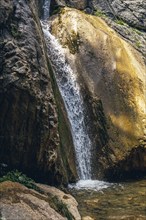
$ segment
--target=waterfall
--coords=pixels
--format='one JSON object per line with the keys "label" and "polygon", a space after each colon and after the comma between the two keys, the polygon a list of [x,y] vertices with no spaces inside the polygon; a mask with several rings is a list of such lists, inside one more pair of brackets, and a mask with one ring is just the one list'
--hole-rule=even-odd
{"label": "waterfall", "polygon": [[66,61],[64,51],[62,47],[59,43],[57,39],[51,34],[49,24],[46,20],[50,16],[48,15],[50,4],[50,0],[45,0],[44,7],[44,21],[42,22],[42,26],[45,37],[47,47],[48,51],[48,55],[53,67],[57,83],[62,97],[64,102],[68,117],[70,124],[73,141],[75,150],[76,158],[77,169],[79,177],[81,180],[91,179],[91,142],[89,137],[87,131],[85,124],[85,110],[83,98],[81,92],[80,86],[78,81],[77,76]]}
{"label": "waterfall", "polygon": [[51,34],[50,29],[49,22],[46,20],[49,18],[49,14],[50,8],[49,10],[51,0],[45,0],[44,9],[44,20],[41,22],[46,42],[48,52],[48,56],[51,62],[59,89],[64,102],[70,124],[73,141],[76,155],[76,160],[78,175],[80,180],[75,184],[68,185],[71,188],[79,189],[83,189],[100,190],[109,187],[111,184],[101,181],[96,180],[92,180],[91,159],[91,148],[92,144],[88,134],[87,129],[85,123],[86,118],[85,117],[86,114],[84,102],[82,95],[80,86],[77,75],[70,66],[67,62],[65,58],[64,50],[56,38]]}
{"label": "waterfall", "polygon": [[49,18],[50,14],[50,8],[51,0],[46,0],[44,1],[43,10],[44,14],[43,15],[43,19],[46,20]]}

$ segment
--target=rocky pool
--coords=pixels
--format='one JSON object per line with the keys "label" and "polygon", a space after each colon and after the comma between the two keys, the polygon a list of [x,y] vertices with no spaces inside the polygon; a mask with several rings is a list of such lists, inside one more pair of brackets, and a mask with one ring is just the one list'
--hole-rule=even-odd
{"label": "rocky pool", "polygon": [[70,189],[71,194],[75,197],[79,204],[78,208],[83,220],[101,220],[112,219],[119,220],[123,219],[130,220],[141,220],[146,219],[146,178],[145,180],[141,180],[133,182],[127,182],[115,184],[103,184],[103,182],[96,183],[101,185],[98,187],[94,187],[85,189],[85,184],[81,183],[77,184],[78,187],[74,187]]}

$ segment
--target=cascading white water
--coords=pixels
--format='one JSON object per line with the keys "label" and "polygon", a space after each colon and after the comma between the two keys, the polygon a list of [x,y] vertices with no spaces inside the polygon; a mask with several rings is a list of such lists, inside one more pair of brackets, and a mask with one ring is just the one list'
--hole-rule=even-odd
{"label": "cascading white water", "polygon": [[81,94],[80,87],[77,78],[77,76],[73,71],[67,62],[66,63],[64,52],[62,47],[59,43],[57,39],[50,33],[49,24],[46,22],[42,22],[42,25],[45,37],[48,50],[48,55],[52,63],[54,70],[58,86],[64,101],[68,116],[71,127],[73,140],[76,154],[77,166],[77,167],[79,178],[84,180],[87,179],[91,179],[91,142],[89,137],[87,131],[85,124],[85,110],[84,105],[83,98]]}
{"label": "cascading white water", "polygon": [[68,117],[71,127],[72,134],[75,150],[77,163],[77,167],[79,178],[84,180],[87,179],[91,179],[91,142],[86,129],[85,122],[85,112],[83,99],[80,91],[80,87],[77,79],[77,75],[73,71],[69,65],[66,61],[63,49],[56,38],[51,34],[48,22],[45,21],[49,18],[50,4],[50,0],[45,0],[44,5],[44,20],[42,23],[42,25],[45,37],[48,50],[48,55],[52,63],[54,70],[57,83],[65,105],[67,111]]}
{"label": "cascading white water", "polygon": [[44,7],[44,21],[42,22],[42,26],[46,41],[48,51],[48,55],[53,67],[57,83],[65,105],[71,127],[71,130],[75,149],[76,157],[77,169],[80,180],[75,184],[69,186],[70,188],[81,189],[101,190],[101,189],[109,187],[111,184],[101,181],[95,180],[91,180],[92,177],[91,172],[91,147],[92,145],[85,124],[85,110],[83,98],[81,92],[80,86],[78,81],[77,76],[66,61],[65,57],[64,50],[55,37],[51,34],[49,24],[46,20],[48,19],[49,15],[50,8],[50,4],[51,0],[45,0]]}
{"label": "cascading white water", "polygon": [[43,15],[43,19],[46,20],[49,18],[50,14],[50,8],[51,0],[45,0],[44,3],[43,8],[44,14]]}

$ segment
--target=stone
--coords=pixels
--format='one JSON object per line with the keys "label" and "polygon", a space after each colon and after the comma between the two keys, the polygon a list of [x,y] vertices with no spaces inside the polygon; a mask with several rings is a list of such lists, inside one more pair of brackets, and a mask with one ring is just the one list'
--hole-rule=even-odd
{"label": "stone", "polygon": [[141,30],[139,30],[130,26],[129,24],[124,22],[120,24],[121,23],[115,20],[110,19],[109,17],[105,17],[104,19],[108,25],[114,29],[119,35],[129,43],[143,55],[143,58],[146,64],[146,46],[145,48],[146,37],[145,32]]}
{"label": "stone", "polygon": [[[89,118],[87,123],[90,134],[92,133],[91,137],[94,146],[92,158],[93,158],[93,168],[98,178],[109,177],[114,171],[115,173],[113,178],[120,178],[120,171],[124,176],[124,172],[129,172],[129,174],[135,171],[135,175],[141,172],[145,172],[146,167],[145,154],[145,144],[139,140],[145,140],[144,131],[144,124],[146,100],[145,99],[145,66],[141,54],[133,48],[125,41],[117,35],[115,31],[108,26],[101,18],[85,14],[75,9],[64,8],[63,13],[60,14],[59,19],[57,16],[52,19],[52,32],[60,41],[63,46],[68,61],[75,73],[77,72],[78,77],[81,82],[84,97],[87,108]],[[69,40],[74,32],[75,38],[73,42]],[[77,50],[76,43],[78,39],[80,43]],[[136,157],[136,154],[140,156],[141,160]],[[110,169],[110,175],[107,174]]]}
{"label": "stone", "polygon": [[[146,2],[141,0],[134,0],[130,1],[126,0],[104,0],[106,1],[101,0],[81,1],[78,0],[74,1],[70,1],[70,0],[66,2],[62,1],[64,6],[67,6],[76,8],[84,11],[89,14],[94,14],[97,16],[101,16],[107,23],[110,26],[120,34],[122,38],[123,38],[133,45],[132,46],[142,53],[146,64],[146,46],[145,48],[146,36],[145,32],[146,28]],[[54,6],[53,0],[51,8],[55,7]]]}
{"label": "stone", "polygon": [[70,213],[71,213],[75,220],[81,220],[81,217],[79,213],[77,208],[78,204],[76,200],[75,201],[74,197],[69,194],[67,194],[62,191],[58,189],[57,188],[42,184],[37,184],[38,187],[42,190],[43,190],[43,192],[49,195],[50,193],[53,196],[57,196],[57,197],[62,203],[66,205]]}
{"label": "stone", "polygon": [[105,13],[114,15],[114,17],[120,18],[132,26],[136,27],[139,29],[141,29],[146,30],[146,12],[145,14],[146,8],[146,2],[142,0],[129,0],[131,1],[125,0],[104,0],[106,1],[98,0],[93,0],[93,5],[95,9],[100,9],[104,11]]}
{"label": "stone", "polygon": [[63,195],[64,199],[66,197],[68,201],[68,208],[70,204],[71,206],[70,210],[71,209],[74,214],[75,220],[80,220],[81,218],[76,207],[77,203],[73,197],[60,191],[60,190],[46,186],[41,185],[41,193],[38,192],[28,188],[18,183],[14,183],[9,181],[1,183],[0,184],[0,193],[1,197],[0,202],[0,211],[1,219],[5,219],[12,220],[12,219],[21,220],[25,219],[26,220],[30,220],[30,219],[34,220],[38,219],[39,220],[43,219],[44,220],[63,220],[67,219],[67,218],[58,213],[51,206],[50,194],[50,190],[51,192],[52,197],[57,195],[58,196]]}
{"label": "stone", "polygon": [[86,216],[81,219],[85,220],[95,220],[93,218],[89,216]]}
{"label": "stone", "polygon": [[[6,163],[10,169],[18,169],[32,176],[36,179],[41,179],[51,183],[62,183],[67,184],[69,179],[74,182],[76,174],[74,151],[73,144],[65,109],[63,102],[57,89],[53,77],[53,72],[46,53],[45,41],[43,35],[39,18],[38,5],[38,1],[10,0],[6,1],[1,0],[0,5],[0,86],[0,163]],[[67,154],[63,153],[67,150]],[[53,152],[53,157],[51,152]]]}
{"label": "stone", "polygon": [[89,14],[93,12],[93,8],[92,1],[90,0],[66,0],[68,1],[62,0],[52,0],[51,3],[51,7],[50,9],[53,14],[53,11],[55,11],[57,7],[64,7],[66,6],[76,8],[83,11],[84,9],[88,14],[89,12]]}

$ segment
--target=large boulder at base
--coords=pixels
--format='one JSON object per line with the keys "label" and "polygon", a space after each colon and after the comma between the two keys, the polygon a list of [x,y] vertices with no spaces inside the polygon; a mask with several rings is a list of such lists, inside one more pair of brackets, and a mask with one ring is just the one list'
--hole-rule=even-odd
{"label": "large boulder at base", "polygon": [[42,184],[35,184],[40,188],[38,189],[42,190],[45,194],[57,197],[59,201],[60,201],[67,206],[68,209],[70,213],[71,213],[75,220],[81,220],[81,217],[79,213],[77,208],[78,204],[74,197],[69,194],[67,194],[60,190],[54,187]]}
{"label": "large boulder at base", "polygon": [[[63,193],[63,192],[53,187],[53,188],[46,186],[41,185],[41,193],[38,192],[31,189],[29,189],[22,185],[18,183],[14,183],[9,181],[1,183],[0,184],[0,193],[1,197],[0,202],[0,215],[1,219],[5,219],[10,220],[14,219],[17,220],[24,220],[22,219],[29,220],[42,220],[40,219],[47,220],[66,220],[67,214],[71,216],[70,219],[81,220],[80,214],[78,212],[77,205],[78,205],[76,201],[71,195]],[[61,209],[61,206],[63,211],[63,206],[67,209],[66,214],[64,212],[64,216],[62,216]],[[59,206],[57,206],[57,201],[60,206],[60,211],[59,209],[58,211]],[[62,200],[60,199],[60,195],[62,196]],[[53,209],[56,207],[56,210]],[[67,206],[70,208],[66,208]]]}
{"label": "large boulder at base", "polygon": [[64,49],[67,59],[75,74],[77,74],[79,82],[83,90],[84,99],[87,106],[88,112],[87,126],[94,146],[93,153],[93,169],[97,176],[106,177],[115,177],[119,178],[120,176],[128,173],[129,177],[133,174],[144,173],[146,170],[146,120],[145,116],[146,111],[145,82],[146,77],[145,72],[145,66],[140,54],[127,43],[118,36],[115,31],[108,27],[104,21],[100,18],[83,13],[75,9],[71,9],[65,8],[60,14],[52,19],[52,33],[58,38],[65,49]]}
{"label": "large boulder at base", "polygon": [[27,1],[21,0],[7,1],[1,0],[0,3],[0,164],[6,164],[13,169],[16,168],[24,171],[35,178],[41,179],[51,183],[66,183],[74,180],[76,176],[76,172],[74,156],[74,151],[71,134],[70,135],[69,125],[64,106],[55,82],[53,72],[46,53],[45,43],[39,19],[37,5],[39,1]]}

